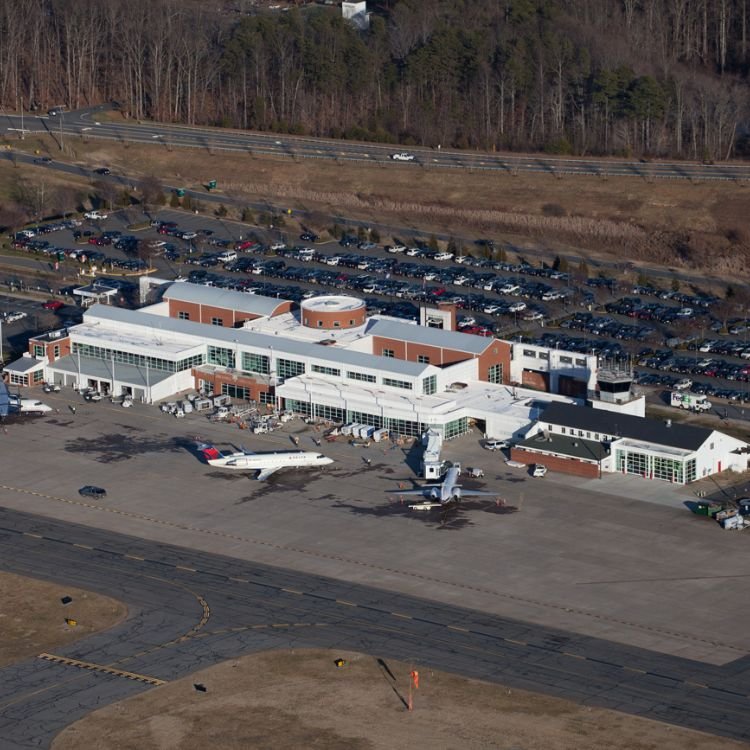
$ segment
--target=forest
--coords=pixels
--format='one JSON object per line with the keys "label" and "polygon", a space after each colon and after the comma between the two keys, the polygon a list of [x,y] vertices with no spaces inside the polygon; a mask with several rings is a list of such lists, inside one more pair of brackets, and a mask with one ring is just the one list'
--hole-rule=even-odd
{"label": "forest", "polygon": [[587,155],[612,155],[716,161],[750,155],[748,83],[749,62],[747,0],[391,0],[374,6],[369,28],[361,32],[342,17],[336,6],[308,5],[287,11],[231,12],[225,6],[181,0],[0,0],[0,103],[7,112],[66,104],[70,108],[116,100],[126,117],[415,145]]}

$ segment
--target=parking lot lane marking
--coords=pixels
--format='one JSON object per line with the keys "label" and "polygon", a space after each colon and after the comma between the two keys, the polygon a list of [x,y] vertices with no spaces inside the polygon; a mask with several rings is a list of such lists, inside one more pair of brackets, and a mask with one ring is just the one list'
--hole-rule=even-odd
{"label": "parking lot lane marking", "polygon": [[396,612],[391,612],[391,615],[399,618],[411,620],[412,618],[411,616],[404,614]]}
{"label": "parking lot lane marking", "polygon": [[193,568],[185,566],[179,565],[177,565],[173,566],[177,569],[189,572],[197,572],[197,570]]}
{"label": "parking lot lane marking", "polygon": [[166,681],[150,676],[118,669],[106,665],[102,665],[47,653],[38,654],[38,658],[48,661],[87,670],[99,672],[110,675],[117,676],[157,686],[166,684]]}
{"label": "parking lot lane marking", "polygon": [[448,625],[447,628],[454,631],[462,632],[466,632],[466,633],[470,632],[467,628],[459,627],[461,626]]}
{"label": "parking lot lane marking", "polygon": [[355,607],[359,606],[357,604],[344,600],[335,599],[335,603],[347,606]]}
{"label": "parking lot lane marking", "polygon": [[282,586],[281,591],[292,594],[299,595],[304,595],[304,592],[296,590],[284,588]]}

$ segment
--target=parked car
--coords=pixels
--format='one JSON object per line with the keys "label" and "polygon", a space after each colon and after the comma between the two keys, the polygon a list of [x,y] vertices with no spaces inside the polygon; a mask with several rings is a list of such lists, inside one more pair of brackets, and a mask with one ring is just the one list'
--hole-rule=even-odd
{"label": "parked car", "polygon": [[111,174],[111,170],[106,167],[102,167],[95,170],[94,170],[96,174],[103,175],[107,175]]}
{"label": "parked car", "polygon": [[532,472],[532,476],[538,478],[546,476],[547,470],[546,466],[539,464],[535,464]]}
{"label": "parked car", "polygon": [[59,392],[61,389],[60,385],[55,383],[45,383],[43,386],[43,391],[46,393]]}
{"label": "parked car", "polygon": [[391,160],[402,161],[414,161],[416,157],[412,154],[407,152],[401,152],[399,153],[395,153],[391,155]]}
{"label": "parked car", "polygon": [[49,310],[56,311],[64,307],[64,303],[58,300],[50,300],[43,303],[42,306],[44,309]]}
{"label": "parked car", "polygon": [[94,210],[84,213],[84,218],[91,220],[104,220],[108,218],[108,214]]}
{"label": "parked car", "polygon": [[495,451],[507,449],[511,446],[507,440],[502,440],[490,439],[484,441],[483,446],[486,450]]}
{"label": "parked car", "polygon": [[107,496],[106,490],[100,487],[89,485],[79,488],[79,494],[84,497],[97,498],[103,498]]}

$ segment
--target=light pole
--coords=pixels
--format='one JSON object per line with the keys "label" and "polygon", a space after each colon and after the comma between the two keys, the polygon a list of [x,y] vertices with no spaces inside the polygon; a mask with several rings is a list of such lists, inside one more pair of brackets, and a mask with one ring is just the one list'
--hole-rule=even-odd
{"label": "light pole", "polygon": [[3,342],[3,337],[2,339],[3,334],[2,329],[2,321],[0,318],[0,366],[1,368],[4,363]]}
{"label": "light pole", "polygon": [[21,140],[24,140],[24,120],[23,101],[23,97],[21,94],[20,99],[20,105],[21,127]]}
{"label": "light pole", "polygon": [[63,130],[63,122],[64,112],[60,111],[59,115],[60,119],[60,150],[64,152]]}

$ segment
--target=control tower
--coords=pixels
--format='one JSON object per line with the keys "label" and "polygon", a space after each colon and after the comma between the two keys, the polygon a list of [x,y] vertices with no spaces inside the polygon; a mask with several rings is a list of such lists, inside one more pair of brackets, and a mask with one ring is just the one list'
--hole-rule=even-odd
{"label": "control tower", "polygon": [[632,387],[634,378],[630,361],[615,360],[599,363],[596,380],[596,392],[590,400],[592,408],[643,417],[645,416],[645,396],[635,394]]}

